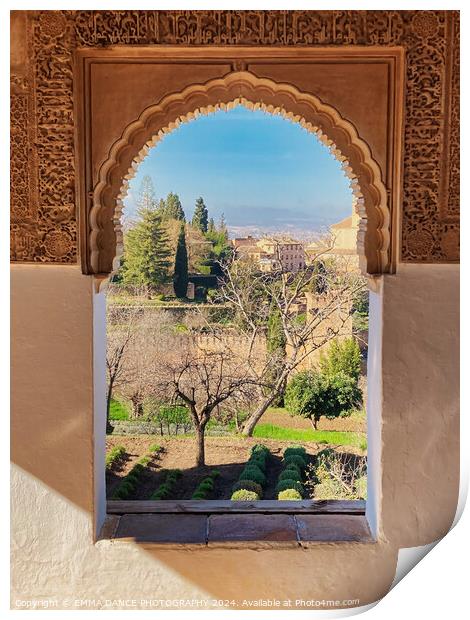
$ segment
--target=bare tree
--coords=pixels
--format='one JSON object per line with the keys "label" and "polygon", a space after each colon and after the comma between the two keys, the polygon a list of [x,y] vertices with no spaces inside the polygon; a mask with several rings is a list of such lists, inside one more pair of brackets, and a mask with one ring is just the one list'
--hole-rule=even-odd
{"label": "bare tree", "polygon": [[109,286],[108,291],[107,318],[107,346],[106,359],[107,381],[106,422],[106,432],[112,432],[112,426],[110,422],[110,405],[115,388],[122,386],[128,381],[128,368],[132,356],[131,347],[136,331],[139,312],[138,306],[124,306],[116,304],[111,301],[116,292],[115,287]]}
{"label": "bare tree", "polygon": [[205,465],[205,433],[207,424],[211,418],[219,413],[221,405],[236,401],[238,407],[252,401],[254,392],[257,390],[258,380],[253,374],[249,365],[239,356],[221,346],[203,347],[195,334],[190,333],[173,337],[171,351],[167,351],[164,362],[157,364],[154,387],[156,394],[164,398],[171,396],[173,400],[183,402],[188,408],[195,428],[197,449],[196,466]]}
{"label": "bare tree", "polygon": [[339,259],[328,255],[333,248],[329,245],[311,258],[310,264],[295,272],[286,270],[280,257],[272,262],[272,269],[267,272],[262,272],[257,261],[236,257],[230,264],[223,266],[225,277],[215,301],[231,308],[238,328],[253,345],[260,333],[265,333],[269,315],[274,309],[278,314],[285,345],[285,353],[267,352],[265,362],[260,370],[258,357],[254,363],[252,353],[254,348],[249,348],[247,362],[251,371],[258,379],[258,385],[263,386],[263,395],[256,408],[244,423],[243,434],[251,436],[258,421],[283,390],[290,374],[314,353],[332,339],[344,335],[350,335],[347,325],[350,319],[352,304],[357,293],[365,287],[365,280],[362,276]]}

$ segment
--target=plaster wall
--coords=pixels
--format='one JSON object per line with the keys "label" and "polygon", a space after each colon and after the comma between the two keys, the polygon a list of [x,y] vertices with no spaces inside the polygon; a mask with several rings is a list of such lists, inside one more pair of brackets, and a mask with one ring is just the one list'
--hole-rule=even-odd
{"label": "plaster wall", "polygon": [[102,607],[110,599],[268,598],[359,599],[362,606],[385,595],[395,575],[398,548],[428,544],[445,534],[453,519],[458,497],[458,333],[458,267],[450,265],[400,265],[397,275],[383,276],[373,299],[371,335],[384,337],[381,345],[373,348],[377,364],[374,371],[382,365],[382,383],[369,401],[375,406],[369,410],[370,448],[379,461],[371,475],[369,517],[377,520],[378,542],[373,544],[323,544],[307,549],[172,549],[150,548],[130,542],[93,541],[95,529],[103,510],[101,473],[104,425],[101,417],[103,378],[103,296],[94,294],[92,278],[81,275],[79,267],[18,265],[12,267],[12,503],[12,607],[22,606],[24,600],[50,598],[64,608],[64,599],[95,599],[94,607]]}

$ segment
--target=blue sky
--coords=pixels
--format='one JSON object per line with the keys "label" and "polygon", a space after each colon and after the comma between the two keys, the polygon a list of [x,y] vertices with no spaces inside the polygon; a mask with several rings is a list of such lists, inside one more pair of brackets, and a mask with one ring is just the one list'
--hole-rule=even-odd
{"label": "blue sky", "polygon": [[237,232],[263,230],[318,230],[351,214],[351,191],[339,164],[318,140],[295,123],[290,122],[277,115],[272,115],[239,106],[228,112],[220,111],[183,124],[155,146],[140,165],[137,173],[131,182],[125,212],[126,216],[134,217],[135,205],[143,175],[149,175],[152,179],[157,197],[166,196],[171,190],[179,195],[187,217],[191,217],[196,198],[202,195],[212,217],[217,220],[223,212],[230,229]]}

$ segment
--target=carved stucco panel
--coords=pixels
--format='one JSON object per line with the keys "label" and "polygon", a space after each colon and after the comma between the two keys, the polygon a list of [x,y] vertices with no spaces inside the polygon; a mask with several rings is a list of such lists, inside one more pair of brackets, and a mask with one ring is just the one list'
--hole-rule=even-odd
{"label": "carved stucco panel", "polygon": [[458,11],[445,11],[36,11],[27,13],[28,63],[22,75],[12,74],[12,260],[44,262],[75,263],[78,258],[75,201],[75,170],[72,66],[73,51],[79,46],[171,44],[180,45],[399,45],[405,47],[407,60],[401,253],[401,261],[444,262],[458,260],[459,224],[459,28]]}

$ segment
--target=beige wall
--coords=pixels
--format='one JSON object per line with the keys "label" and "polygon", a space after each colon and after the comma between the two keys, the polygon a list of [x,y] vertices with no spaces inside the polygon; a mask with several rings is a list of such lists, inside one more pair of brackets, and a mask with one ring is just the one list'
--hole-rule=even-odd
{"label": "beige wall", "polygon": [[131,543],[93,542],[95,518],[99,521],[103,503],[103,322],[103,296],[94,296],[92,280],[74,267],[16,265],[12,270],[12,452],[13,466],[12,523],[12,599],[51,598],[64,608],[64,599],[180,598],[359,598],[364,605],[385,595],[394,577],[398,547],[425,545],[446,533],[453,519],[458,495],[458,346],[457,323],[458,301],[458,267],[449,265],[401,265],[397,275],[385,276],[372,297],[371,333],[377,340],[371,347],[370,381],[374,386],[369,392],[369,434],[371,467],[369,519],[378,525],[379,541],[375,544],[327,544],[308,549],[274,550],[153,550]]}

